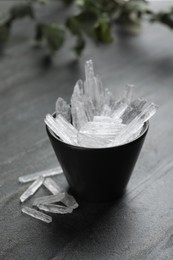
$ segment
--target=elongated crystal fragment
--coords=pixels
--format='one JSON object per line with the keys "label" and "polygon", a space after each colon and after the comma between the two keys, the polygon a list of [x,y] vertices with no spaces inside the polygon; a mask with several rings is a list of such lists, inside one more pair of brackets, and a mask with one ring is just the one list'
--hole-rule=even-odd
{"label": "elongated crystal fragment", "polygon": [[40,210],[44,210],[42,211],[58,214],[65,214],[72,213],[73,209],[74,208],[62,206],[61,205],[49,204],[40,204],[37,206]]}
{"label": "elongated crystal fragment", "polygon": [[121,131],[121,130],[126,126],[120,123],[117,123],[117,121],[112,120],[112,122],[101,121],[103,122],[95,121],[89,122],[82,127],[79,132],[80,133],[92,134],[94,136],[100,135],[105,136],[103,135],[109,136],[109,135],[113,136],[117,134],[117,132]]}
{"label": "elongated crystal fragment", "polygon": [[20,196],[20,200],[22,203],[34,194],[40,187],[43,183],[44,179],[43,177],[39,177],[38,179],[34,181],[24,193]]}
{"label": "elongated crystal fragment", "polygon": [[122,123],[117,123],[117,121],[112,120],[112,122],[108,121],[95,121],[89,122],[81,128],[81,129],[78,133],[77,139],[80,146],[92,148],[98,148],[105,147],[114,140],[116,136],[120,133],[125,126],[126,125],[120,124]]}
{"label": "elongated crystal fragment", "polygon": [[129,105],[124,112],[121,117],[124,124],[129,124],[137,115],[141,113],[144,107],[147,103],[147,101],[142,99],[138,99],[140,98],[133,100]]}
{"label": "elongated crystal fragment", "polygon": [[49,114],[47,114],[45,120],[45,122],[52,131],[65,142],[70,144],[75,145],[77,144],[76,140],[77,136],[77,130],[61,116],[59,114],[58,117],[57,116],[56,120]]}
{"label": "elongated crystal fragment", "polygon": [[60,97],[59,97],[56,102],[56,118],[59,114],[62,115],[69,123],[71,119],[70,105],[68,104],[67,103],[67,102]]}
{"label": "elongated crystal fragment", "polygon": [[85,95],[91,102],[94,108],[94,115],[96,115],[100,114],[103,105],[104,91],[100,78],[94,74],[93,64],[92,60],[88,60],[85,64],[85,73],[86,79],[84,83],[84,89]]}
{"label": "elongated crystal fragment", "polygon": [[71,106],[72,122],[74,126],[76,129],[80,129],[84,124],[88,122],[88,118],[86,113],[85,110],[85,104],[87,107],[87,104],[89,101],[85,99],[84,101],[84,89],[82,80],[78,80],[76,83],[71,99]]}
{"label": "elongated crystal fragment", "polygon": [[122,123],[122,119],[120,118],[119,118],[115,119],[117,118],[113,119],[112,117],[106,116],[94,116],[93,121],[94,122],[98,122],[102,123],[103,121],[103,123],[107,122],[108,123],[112,123],[121,124]]}
{"label": "elongated crystal fragment", "polygon": [[58,185],[53,179],[48,177],[48,178],[45,179],[43,185],[44,183],[44,185],[51,193],[55,195],[59,193],[61,190],[61,189]]}
{"label": "elongated crystal fragment", "polygon": [[115,119],[117,119],[121,117],[125,110],[126,110],[132,99],[134,88],[134,86],[132,85],[127,85],[122,98],[115,102],[114,103],[112,106],[112,112],[111,117]]}
{"label": "elongated crystal fragment", "polygon": [[51,195],[47,196],[39,197],[34,200],[33,205],[34,206],[41,204],[49,204],[59,202],[64,199],[65,195],[65,192],[60,192],[62,193],[59,193],[55,195]]}
{"label": "elongated crystal fragment", "polygon": [[65,195],[65,197],[60,201],[68,207],[72,207],[70,208],[77,209],[75,208],[79,207],[79,205],[73,196],[69,194],[66,192]]}
{"label": "elongated crystal fragment", "polygon": [[95,148],[99,148],[106,147],[109,143],[113,142],[113,141],[115,137],[114,135],[114,138],[110,138],[109,135],[107,138],[104,134],[104,136],[93,136],[92,134],[88,134],[79,132],[78,135],[78,144],[82,147]]}
{"label": "elongated crystal fragment", "polygon": [[52,217],[45,214],[39,211],[25,206],[25,207],[22,208],[22,212],[25,214],[30,216],[36,219],[38,219],[42,221],[47,223],[51,223],[52,221]]}
{"label": "elongated crystal fragment", "polygon": [[114,141],[108,145],[108,147],[122,144],[126,142],[130,139],[131,141],[131,136],[132,136],[136,133],[142,129],[144,123],[148,120],[156,113],[158,106],[153,103],[151,103],[143,109],[143,111],[130,122],[123,131],[121,131],[119,135],[117,135]]}
{"label": "elongated crystal fragment", "polygon": [[38,172],[34,173],[33,173],[19,177],[19,182],[24,183],[30,182],[35,180],[42,176],[43,177],[53,176],[58,175],[63,173],[62,169],[59,165],[58,167],[51,169]]}

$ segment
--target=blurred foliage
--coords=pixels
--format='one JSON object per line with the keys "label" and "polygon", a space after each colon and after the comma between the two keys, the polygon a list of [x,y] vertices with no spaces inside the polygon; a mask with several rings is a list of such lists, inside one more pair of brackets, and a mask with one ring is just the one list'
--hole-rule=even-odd
{"label": "blurred foliage", "polygon": [[101,0],[97,1],[93,0],[61,0],[67,9],[70,5],[74,6],[75,14],[71,14],[66,20],[64,24],[55,23],[46,23],[40,24],[37,19],[35,12],[36,5],[40,4],[44,4],[45,8],[49,8],[47,4],[49,0],[26,0],[24,3],[13,6],[5,16],[0,18],[0,46],[5,45],[9,38],[12,25],[16,20],[23,19],[24,17],[28,17],[34,21],[35,25],[35,40],[38,45],[46,45],[49,49],[51,54],[57,51],[64,45],[66,32],[69,31],[76,39],[75,45],[73,49],[77,55],[80,55],[85,47],[86,43],[86,37],[91,38],[96,44],[100,43],[107,44],[113,41],[113,36],[117,32],[114,28],[118,26],[123,30],[129,33],[135,34],[139,32],[143,21],[156,22],[162,23],[172,29],[173,29],[173,6],[168,10],[157,12],[153,12],[150,8],[149,2],[145,0]]}

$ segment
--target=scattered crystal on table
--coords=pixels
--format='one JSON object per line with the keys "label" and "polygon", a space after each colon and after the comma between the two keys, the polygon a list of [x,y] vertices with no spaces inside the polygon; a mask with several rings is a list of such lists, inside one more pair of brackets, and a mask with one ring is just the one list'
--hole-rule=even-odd
{"label": "scattered crystal on table", "polygon": [[19,177],[19,182],[24,183],[25,183],[33,181],[42,176],[43,177],[53,176],[57,175],[62,174],[62,168],[59,166],[53,169],[47,170],[46,170],[34,173]]}
{"label": "scattered crystal on table", "polygon": [[39,211],[32,208],[26,207],[26,206],[22,208],[22,211],[23,213],[28,215],[32,217],[40,220],[47,223],[51,223],[52,221],[52,217],[47,215],[48,214],[45,214]]}
{"label": "scattered crystal on table", "polygon": [[[29,175],[19,177],[19,180],[22,180],[22,183],[28,182],[32,180],[35,180],[28,188],[20,197],[20,201],[23,203],[33,195],[34,195],[39,188],[43,185],[54,195],[51,195],[40,197],[35,198],[32,204],[32,206],[36,206],[39,210],[34,209],[29,207],[22,207],[22,212],[32,217],[43,221],[48,223],[52,222],[52,217],[49,216],[41,212],[40,210],[47,212],[53,213],[56,214],[67,214],[72,213],[74,209],[76,209],[79,205],[73,196],[69,194],[65,191],[58,185],[56,181],[51,178],[50,179],[51,174],[56,172],[57,174],[57,167],[56,169],[52,169],[47,171],[38,172],[38,173],[31,174],[31,178],[29,178]],[[42,176],[50,176],[46,178]]]}
{"label": "scattered crystal on table", "polygon": [[72,207],[68,207],[59,205],[51,204],[40,204],[37,206],[40,210],[44,210],[42,211],[58,214],[65,214],[72,213],[73,209]]}
{"label": "scattered crystal on table", "polygon": [[34,206],[41,204],[50,204],[59,202],[61,201],[62,203],[65,196],[65,192],[60,192],[62,193],[59,193],[55,195],[51,195],[47,196],[39,197],[34,200],[33,205]]}
{"label": "scattered crystal on table", "polygon": [[40,188],[44,181],[44,177],[40,176],[42,177],[40,177],[31,184],[33,185],[30,185],[28,189],[20,196],[20,200],[22,203],[30,197]]}
{"label": "scattered crystal on table", "polygon": [[55,181],[51,178],[47,178],[43,181],[45,182],[43,183],[46,188],[53,194],[55,195],[59,193],[61,190],[61,189]]}
{"label": "scattered crystal on table", "polygon": [[66,192],[64,198],[60,201],[68,207],[70,207],[74,209],[78,207],[79,205],[73,196],[69,194]]}

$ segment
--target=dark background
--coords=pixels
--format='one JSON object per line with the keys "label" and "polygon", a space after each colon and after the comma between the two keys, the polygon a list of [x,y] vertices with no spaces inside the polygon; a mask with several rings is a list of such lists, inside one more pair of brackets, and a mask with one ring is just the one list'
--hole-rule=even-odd
{"label": "dark background", "polygon": [[[30,40],[33,33],[33,29],[28,19],[15,23],[11,39],[5,52],[0,58],[0,216],[0,260],[31,260],[57,259],[72,260],[127,260],[158,260],[173,259],[173,121],[173,31],[158,24],[150,25],[144,24],[141,33],[136,37],[132,37],[119,33],[114,43],[108,46],[102,46],[98,48],[89,43],[82,57],[77,62],[70,48],[72,44],[70,39],[64,48],[57,54],[51,67],[47,67],[42,63],[43,51],[32,49]],[[19,202],[19,197],[28,186],[17,183],[19,176],[57,166],[57,161],[47,136],[43,120],[46,114],[53,112],[56,99],[60,96],[69,101],[76,79],[84,77],[84,62],[91,57],[94,61],[96,72],[100,74],[105,86],[110,88],[115,95],[121,91],[127,83],[135,84],[137,96],[141,96],[158,104],[160,108],[151,121],[149,131],[143,148],[129,184],[126,195],[121,199],[113,203],[101,204],[94,204],[80,201],[80,207],[72,214],[64,216],[59,215],[55,216],[52,224],[48,225],[21,214],[21,206]],[[54,17],[62,20],[67,13],[56,1],[51,1],[50,8],[43,8],[39,11],[40,19],[50,20]],[[158,9],[171,5],[172,1],[154,1],[153,8]],[[0,10],[6,10],[15,1],[0,1]],[[55,178],[62,186],[67,187],[67,183],[62,175]],[[49,194],[42,187],[35,196]],[[31,205],[30,200],[26,204]]]}

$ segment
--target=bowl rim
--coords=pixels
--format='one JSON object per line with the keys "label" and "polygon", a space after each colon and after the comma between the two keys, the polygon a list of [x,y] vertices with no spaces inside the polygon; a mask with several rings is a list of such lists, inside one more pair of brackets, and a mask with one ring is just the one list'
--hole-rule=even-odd
{"label": "bowl rim", "polygon": [[[123,144],[109,147],[92,148],[88,147],[78,146],[67,143],[63,141],[46,125],[46,129],[49,134],[55,139],[64,145],[69,147],[72,148],[80,150],[87,150],[91,151],[92,149],[92,151],[97,150],[104,150],[118,148],[123,147],[129,144],[134,142],[139,139],[146,133],[147,133],[147,132],[149,128],[149,120],[148,120],[144,123],[143,128],[143,130],[142,130],[140,135],[134,139],[128,142],[124,143]],[[55,116],[55,112],[50,115]]]}

